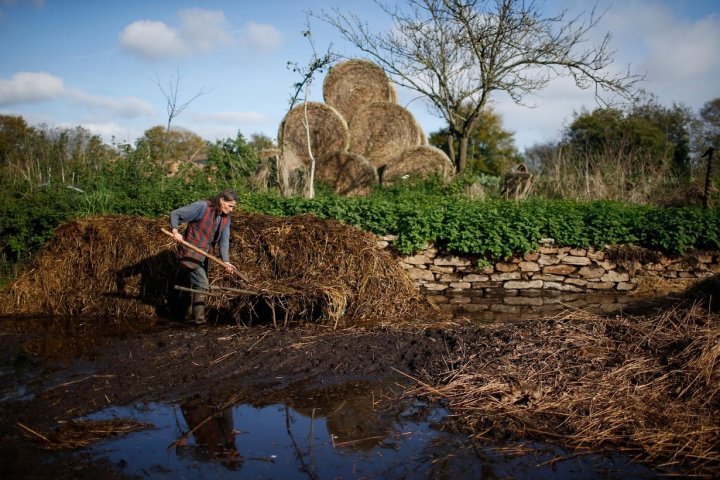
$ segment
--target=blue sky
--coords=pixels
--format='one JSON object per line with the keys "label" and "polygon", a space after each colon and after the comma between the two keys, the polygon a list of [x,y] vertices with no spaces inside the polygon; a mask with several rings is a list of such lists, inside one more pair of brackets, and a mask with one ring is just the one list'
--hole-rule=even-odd
{"label": "blue sky", "polygon": [[[389,20],[371,0],[267,0],[263,1],[167,0],[0,0],[0,114],[23,116],[31,125],[44,124],[54,127],[82,126],[110,141],[133,142],[147,129],[167,122],[166,100],[158,84],[166,88],[180,72],[179,97],[180,103],[203,91],[172,124],[192,130],[208,140],[260,133],[275,138],[298,75],[287,68],[288,61],[306,65],[312,54],[309,43],[301,35],[308,21],[305,11],[336,8],[357,13],[377,29],[389,28]],[[610,31],[617,69],[627,67],[647,77],[641,86],[659,97],[663,104],[681,103],[697,111],[705,102],[720,96],[720,0],[599,0],[599,10],[608,9],[595,32],[598,38]],[[558,139],[574,112],[596,107],[592,92],[579,90],[568,79],[560,79],[524,101],[533,108],[516,105],[502,94],[494,98],[493,108],[502,116],[504,128],[514,132],[516,143],[521,150],[534,144]],[[397,100],[411,111],[427,134],[444,126],[412,92],[400,90]],[[317,48],[323,53],[331,42],[335,50],[354,57],[352,48],[330,27],[310,17],[310,25]],[[566,7],[575,12],[592,8],[594,1],[548,0],[541,5],[550,14]],[[322,101],[322,75],[311,86],[309,100]]]}

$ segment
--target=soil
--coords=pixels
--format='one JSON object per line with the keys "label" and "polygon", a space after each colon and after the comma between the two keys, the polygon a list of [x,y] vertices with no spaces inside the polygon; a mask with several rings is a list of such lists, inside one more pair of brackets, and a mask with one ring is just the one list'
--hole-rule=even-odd
{"label": "soil", "polygon": [[481,336],[477,327],[464,327],[461,333],[439,327],[421,327],[411,324],[369,328],[336,330],[318,325],[289,329],[208,325],[201,327],[174,323],[156,325],[150,330],[133,332],[131,324],[103,326],[102,319],[80,321],[76,319],[0,319],[0,478],[123,478],[108,464],[76,456],[52,456],[40,434],[48,439],[59,425],[107,407],[150,402],[182,402],[199,394],[225,399],[242,388],[246,395],[257,395],[256,401],[272,402],[272,392],[307,379],[331,377],[381,379],[391,376],[422,378],[446,369],[445,358],[454,347],[457,335]]}

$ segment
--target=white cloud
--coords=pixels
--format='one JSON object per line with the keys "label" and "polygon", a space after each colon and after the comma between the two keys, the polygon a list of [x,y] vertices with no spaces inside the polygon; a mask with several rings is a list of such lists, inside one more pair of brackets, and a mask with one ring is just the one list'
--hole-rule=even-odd
{"label": "white cloud", "polygon": [[107,110],[113,113],[126,117],[135,117],[147,115],[149,116],[154,114],[154,109],[147,101],[133,97],[113,98],[91,94],[78,90],[69,90],[67,96],[70,101],[88,107]]}
{"label": "white cloud", "polygon": [[17,72],[8,80],[0,79],[0,105],[8,105],[24,103],[35,103],[60,97],[65,94],[65,88],[62,80],[46,72]]}
{"label": "white cloud", "polygon": [[646,80],[641,87],[659,96],[664,103],[680,102],[696,108],[703,102],[718,96],[717,79],[720,75],[720,57],[717,53],[720,49],[720,15],[709,15],[693,20],[681,18],[671,11],[667,4],[656,2],[632,2],[615,5],[608,14],[606,19],[614,37],[619,59],[631,63],[635,70],[646,75]]}
{"label": "white cloud", "polygon": [[14,4],[19,3],[32,3],[35,7],[40,8],[44,7],[46,1],[42,0],[0,0],[0,4],[8,6],[16,5]]}
{"label": "white cloud", "polygon": [[179,11],[178,15],[180,19],[180,28],[174,28],[160,21],[140,20],[132,23],[124,28],[119,35],[121,47],[130,52],[144,58],[151,59],[171,59],[180,58],[199,53],[205,53],[217,47],[232,44],[233,40],[227,29],[227,23],[224,13],[220,11],[212,11],[197,8]]}
{"label": "white cloud", "polygon": [[144,58],[152,59],[173,58],[185,56],[189,51],[188,47],[180,36],[176,30],[172,29],[162,22],[142,20],[133,23],[124,28],[120,35],[120,39],[121,47]]}
{"label": "white cloud", "polygon": [[91,94],[80,90],[67,88],[64,84],[63,80],[47,72],[18,72],[8,80],[0,79],[0,105],[16,105],[65,99],[73,104],[96,109],[106,110],[112,113],[127,117],[134,117],[154,114],[154,110],[148,102],[134,97],[113,98],[105,96]]}
{"label": "white cloud", "polygon": [[[140,136],[128,129],[114,122],[81,122],[80,126],[81,126],[89,131],[93,134],[100,136],[105,142],[109,143],[113,141],[121,143],[128,143]],[[76,125],[67,125],[70,127],[74,127]]]}
{"label": "white cloud", "polygon": [[261,24],[253,22],[247,22],[244,27],[243,32],[243,41],[248,49],[260,51],[262,53],[270,53],[277,49],[281,43],[282,37],[280,33],[274,26],[267,24]]}
{"label": "white cloud", "polygon": [[206,52],[218,46],[229,45],[233,43],[232,37],[227,30],[228,26],[224,13],[220,11],[210,11],[197,8],[180,11],[179,15],[181,19],[181,23],[180,34],[193,51],[202,52]]}

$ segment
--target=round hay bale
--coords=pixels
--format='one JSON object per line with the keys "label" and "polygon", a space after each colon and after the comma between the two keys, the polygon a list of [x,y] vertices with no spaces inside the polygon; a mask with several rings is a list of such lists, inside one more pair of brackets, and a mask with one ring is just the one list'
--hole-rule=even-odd
{"label": "round hay bale", "polygon": [[349,124],[355,115],[364,105],[378,101],[384,101],[397,102],[396,91],[383,69],[370,61],[359,59],[352,59],[333,66],[326,76],[323,85],[323,97],[325,102],[337,109]]}
{"label": "round hay bale", "polygon": [[[308,136],[312,149],[313,156],[318,159],[338,151],[346,151],[349,145],[349,134],[348,125],[338,111],[328,105],[317,102],[307,102],[299,105],[290,110],[283,120],[279,134],[280,143],[284,156],[289,149],[306,165],[310,165],[310,155],[308,151]],[[309,135],[304,123],[307,114],[309,129]]]}
{"label": "round hay bale", "polygon": [[324,158],[317,164],[316,179],[332,186],[337,194],[349,196],[356,196],[369,194],[379,181],[377,171],[369,160],[358,154],[346,152],[337,152]]}
{"label": "round hay bale", "polygon": [[427,178],[433,175],[439,175],[445,179],[451,178],[454,173],[454,168],[452,163],[448,156],[441,149],[428,145],[419,145],[405,150],[397,157],[387,164],[381,172],[381,181],[383,185],[390,185],[407,176],[415,178]]}
{"label": "round hay bale", "polygon": [[409,148],[423,144],[424,136],[422,130],[410,112],[400,105],[390,102],[375,102],[365,106],[355,116],[350,126],[350,152],[359,154],[369,159],[376,168],[380,168]]}

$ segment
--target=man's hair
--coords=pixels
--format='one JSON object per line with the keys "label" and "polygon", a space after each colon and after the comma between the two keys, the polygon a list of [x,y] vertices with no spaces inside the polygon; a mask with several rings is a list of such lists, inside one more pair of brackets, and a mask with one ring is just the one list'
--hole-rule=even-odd
{"label": "man's hair", "polygon": [[225,189],[220,192],[217,196],[210,200],[211,206],[216,210],[220,211],[220,200],[222,199],[226,201],[226,202],[231,201],[237,201],[237,193],[232,189]]}

